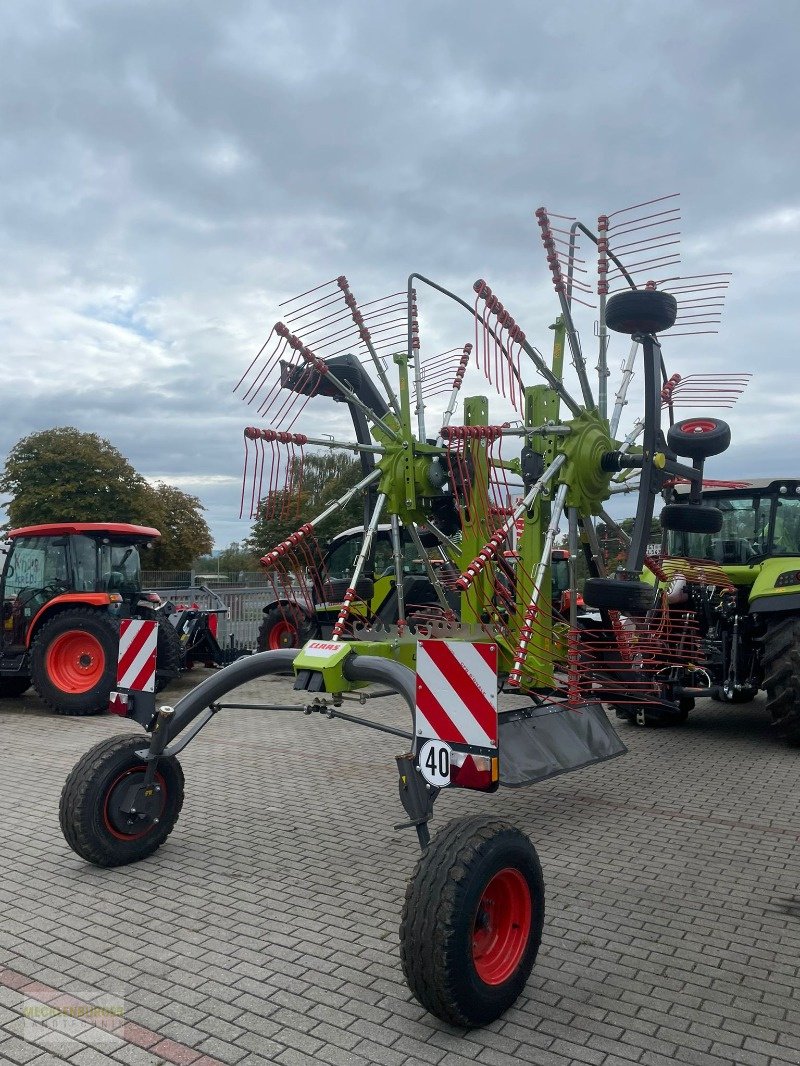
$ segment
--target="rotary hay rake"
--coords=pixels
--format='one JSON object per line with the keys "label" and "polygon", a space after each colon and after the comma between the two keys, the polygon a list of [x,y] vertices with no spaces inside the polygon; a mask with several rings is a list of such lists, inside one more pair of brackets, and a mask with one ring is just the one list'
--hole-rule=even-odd
{"label": "rotary hay rake", "polygon": [[[536,216],[560,309],[549,363],[482,279],[469,302],[419,274],[411,274],[406,290],[359,306],[344,276],[294,298],[234,390],[266,421],[246,428],[242,510],[286,519],[299,513],[305,448],[325,447],[353,453],[361,460],[360,482],[264,555],[275,601],[295,628],[305,619],[306,646],[268,651],[233,664],[166,709],[133,701],[134,717],[152,733],[148,748],[130,735],[101,743],[78,763],[65,785],[60,814],[65,838],[78,854],[97,865],[121,865],[151,854],[168,836],[182,803],[182,776],[176,756],[221,708],[223,696],[250,680],[291,668],[303,703],[263,709],[312,711],[402,736],[408,744],[397,760],[401,802],[424,850],[407,889],[401,929],[401,955],[407,983],[425,1008],[455,1025],[481,1025],[500,1015],[519,996],[536,958],[544,916],[544,884],[535,848],[519,830],[495,818],[456,819],[431,840],[428,827],[435,800],[445,786],[485,791],[525,785],[622,754],[626,750],[603,712],[603,701],[629,717],[675,719],[703,683],[702,642],[685,615],[672,615],[664,587],[672,573],[666,559],[646,555],[656,495],[677,480],[690,484],[689,503],[667,507],[666,526],[699,531],[718,529],[722,513],[701,504],[704,460],[728,447],[726,423],[707,416],[674,422],[680,403],[729,406],[747,382],[744,375],[666,375],[658,335],[717,331],[727,275],[676,276],[677,200],[666,197],[598,218],[597,231],[540,208]],[[460,305],[471,318],[466,343],[424,359],[417,296],[422,290]],[[364,501],[363,539],[348,575],[331,571],[314,531],[359,495]],[[580,237],[596,249],[596,293],[599,299],[597,397],[592,391],[574,315],[592,294],[588,259],[578,254]],[[344,403],[353,421],[353,439],[313,437],[294,428],[314,397]],[[553,624],[548,568],[561,521],[566,521],[571,583],[568,624]],[[377,698],[399,692],[412,712],[410,732],[343,712],[344,700]],[[462,425],[452,422],[466,377],[478,373],[494,388],[509,418],[490,423],[486,396],[466,397]],[[632,338],[612,407],[607,389],[609,329]],[[604,570],[597,519],[625,540],[625,560],[611,576]],[[628,537],[604,510],[615,492],[636,492],[636,518]],[[374,553],[377,536],[388,532],[392,555],[386,596],[376,601]],[[643,408],[625,435],[619,429],[636,369],[642,377]],[[590,572],[582,593],[595,614],[578,616],[578,554]],[[564,382],[567,350],[581,398],[576,400]],[[430,419],[436,397],[447,397],[441,417]],[[692,580],[717,582],[720,575],[697,572]],[[357,692],[374,681],[382,691]],[[542,381],[526,384],[531,368]],[[665,439],[662,410],[671,423]]]}

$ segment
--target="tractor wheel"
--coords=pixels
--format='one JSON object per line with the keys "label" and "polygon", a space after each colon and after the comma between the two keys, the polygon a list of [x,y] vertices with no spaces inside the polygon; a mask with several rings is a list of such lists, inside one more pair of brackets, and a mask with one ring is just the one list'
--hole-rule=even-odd
{"label": "tractor wheel", "polygon": [[[137,749],[147,748],[147,738],[138,734],[112,737],[96,745],[81,758],[68,776],[61,794],[59,815],[62,832],[69,846],[86,861],[102,867],[119,866],[145,858],[154,853],[172,831],[182,808],[184,791],[184,777],[180,764],[174,756],[159,759],[155,780],[158,792],[150,799],[151,809],[134,814],[130,812],[137,786],[144,781],[145,764],[136,754]],[[140,807],[147,802],[143,796],[134,801]]]}
{"label": "tractor wheel", "polygon": [[540,946],[544,917],[544,884],[538,856],[529,838],[507,822],[489,816],[457,819],[445,826],[423,853],[407,888],[400,931],[402,965],[409,988],[422,1005],[437,1017],[456,1026],[476,1027],[495,1020],[516,1001],[527,981]]}
{"label": "tractor wheel", "polygon": [[609,298],[606,307],[606,323],[609,329],[628,335],[658,333],[669,329],[674,325],[677,314],[677,302],[674,296],[666,292],[640,289],[621,292]]}
{"label": "tractor wheel", "polygon": [[764,640],[763,660],[765,675],[764,687],[767,691],[767,703],[775,729],[793,746],[800,746],[800,618],[790,617],[769,625]]}
{"label": "tractor wheel", "polygon": [[312,634],[308,619],[304,612],[297,606],[290,605],[274,607],[267,611],[259,629],[257,644],[257,651],[261,652],[286,648],[299,648]]}
{"label": "tractor wheel", "polygon": [[160,692],[165,688],[180,674],[183,656],[183,647],[176,629],[166,618],[158,618],[157,647],[157,661],[155,691]]}
{"label": "tractor wheel", "polygon": [[672,531],[705,534],[714,534],[721,530],[723,522],[723,515],[721,510],[715,507],[687,504],[668,504],[661,509],[660,522],[663,529]]}
{"label": "tractor wheel", "polygon": [[586,605],[600,609],[615,610],[633,614],[642,614],[647,612],[653,604],[655,596],[655,589],[647,583],[636,581],[625,581],[608,578],[588,578],[584,585],[583,597]]}
{"label": "tractor wheel", "polygon": [[0,679],[0,698],[15,698],[20,696],[26,692],[31,686],[31,679],[27,677],[5,677]]}
{"label": "tractor wheel", "polygon": [[667,445],[677,455],[700,460],[721,454],[729,447],[731,440],[731,429],[725,421],[711,417],[694,417],[677,422],[667,430]]}
{"label": "tractor wheel", "polygon": [[116,681],[118,646],[118,628],[115,622],[100,612],[85,608],[74,608],[59,613],[43,625],[34,639],[31,650],[31,672],[33,685],[38,695],[58,713],[69,715],[86,715],[104,712],[108,709],[109,694]]}

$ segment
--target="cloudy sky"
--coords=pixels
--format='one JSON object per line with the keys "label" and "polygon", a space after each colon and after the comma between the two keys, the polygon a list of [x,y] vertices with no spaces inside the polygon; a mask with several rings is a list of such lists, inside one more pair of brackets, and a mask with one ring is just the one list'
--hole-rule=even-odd
{"label": "cloudy sky", "polygon": [[[162,478],[202,497],[218,546],[246,536],[250,523],[238,520],[243,428],[253,417],[230,390],[278,316],[278,301],[344,272],[361,301],[399,290],[414,269],[469,295],[472,280],[485,276],[536,345],[546,347],[556,306],[532,212],[540,205],[593,222],[599,213],[666,193],[681,191],[684,271],[731,270],[734,274],[720,335],[664,341],[670,371],[753,370],[754,380],[730,418],[735,444],[713,467],[716,477],[800,473],[797,300],[800,194],[797,109],[800,6],[796,0],[678,0],[658,5],[637,0],[498,0],[490,5],[463,0],[224,0],[12,0],[3,7],[0,53],[2,188],[0,346],[6,400],[0,425],[0,455],[28,432],[67,424],[108,437],[145,476]],[[422,307],[423,343],[449,347],[469,340],[469,330],[434,301]],[[302,427],[308,433],[330,428],[330,409],[314,406]],[[593,319],[590,311],[580,322],[585,347],[592,348]],[[616,341],[610,359],[616,369],[627,347]]]}

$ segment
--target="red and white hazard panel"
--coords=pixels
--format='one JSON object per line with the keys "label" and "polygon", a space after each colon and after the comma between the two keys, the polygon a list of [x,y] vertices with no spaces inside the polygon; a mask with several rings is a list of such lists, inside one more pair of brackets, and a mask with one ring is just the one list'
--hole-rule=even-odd
{"label": "red and white hazard panel", "polygon": [[497,679],[498,651],[495,643],[471,643],[462,641],[422,640],[417,646],[416,723],[418,737],[442,741],[447,744],[467,745],[488,748],[498,748]]}
{"label": "red and white hazard panel", "polygon": [[148,620],[123,619],[120,624],[120,632],[117,677],[117,687],[121,689],[151,692],[155,691],[158,622]]}

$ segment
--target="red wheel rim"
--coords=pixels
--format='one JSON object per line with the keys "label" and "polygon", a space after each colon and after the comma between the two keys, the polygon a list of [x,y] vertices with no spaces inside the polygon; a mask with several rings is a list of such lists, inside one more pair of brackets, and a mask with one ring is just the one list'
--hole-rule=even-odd
{"label": "red wheel rim", "polygon": [[276,650],[281,648],[298,646],[298,631],[296,626],[291,622],[285,619],[277,622],[270,631],[268,639],[268,646],[269,650]]}
{"label": "red wheel rim", "polygon": [[693,419],[684,421],[681,426],[682,432],[693,434],[702,434],[714,431],[717,427],[717,422],[710,419]]}
{"label": "red wheel rim", "polygon": [[106,663],[105,652],[99,640],[89,633],[79,630],[71,630],[57,637],[48,647],[46,655],[46,671],[51,682],[62,691],[75,694],[87,692],[98,684],[102,678]]}
{"label": "red wheel rim", "polygon": [[519,966],[530,938],[532,918],[532,902],[530,888],[524,876],[516,869],[509,867],[498,872],[487,885],[479,902],[474,922],[472,940],[473,963],[480,979],[488,985],[498,985],[508,980]]}
{"label": "red wheel rim", "polygon": [[[108,832],[118,840],[130,841],[139,839],[146,835],[154,828],[156,823],[152,819],[142,823],[141,828],[134,832],[128,833],[123,831],[113,822],[109,808],[115,793],[124,782],[133,775],[137,775],[144,779],[145,767],[135,766],[121,772],[114,780],[106,791],[103,807],[103,823]],[[161,773],[157,771],[155,777],[161,791],[161,804],[158,814],[159,820],[163,814],[167,798],[165,781]]]}

